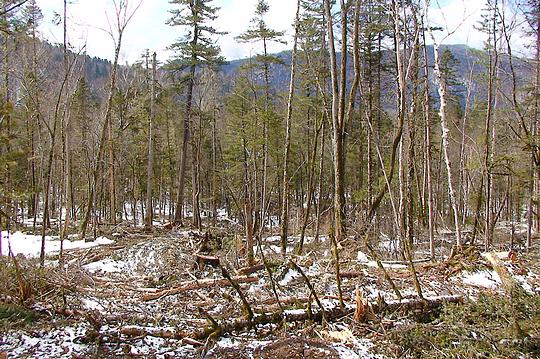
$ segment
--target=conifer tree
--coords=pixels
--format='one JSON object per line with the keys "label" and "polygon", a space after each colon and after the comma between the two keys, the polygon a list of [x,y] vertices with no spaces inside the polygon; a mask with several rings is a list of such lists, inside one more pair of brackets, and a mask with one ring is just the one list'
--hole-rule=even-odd
{"label": "conifer tree", "polygon": [[185,76],[186,85],[185,112],[183,120],[183,140],[181,148],[178,189],[176,202],[175,219],[175,224],[182,224],[183,216],[185,177],[188,145],[191,142],[192,158],[192,174],[193,224],[196,228],[201,226],[199,203],[198,166],[195,154],[195,144],[191,136],[191,125],[193,113],[193,93],[195,85],[195,79],[197,68],[217,65],[225,61],[220,54],[220,48],[215,43],[215,35],[225,34],[217,30],[209,24],[217,18],[218,7],[211,6],[212,0],[171,0],[170,3],[176,7],[169,12],[173,15],[167,23],[172,26],[179,26],[187,29],[187,34],[169,47],[175,52],[175,58],[168,66],[175,71],[183,71],[187,69]]}
{"label": "conifer tree", "polygon": [[262,117],[262,135],[263,139],[262,148],[262,171],[261,182],[258,186],[260,193],[257,197],[260,198],[256,203],[254,210],[255,218],[255,227],[259,227],[259,236],[265,226],[264,223],[269,200],[267,193],[269,158],[269,123],[274,113],[270,85],[270,66],[273,64],[280,64],[283,62],[276,56],[268,53],[268,46],[270,42],[285,43],[282,39],[284,32],[274,30],[269,28],[266,22],[266,16],[270,8],[266,0],[258,0],[253,19],[251,20],[252,26],[236,38],[241,42],[258,43],[262,43],[262,53],[255,56],[254,60],[257,65],[261,66],[264,84],[264,103],[261,111]]}

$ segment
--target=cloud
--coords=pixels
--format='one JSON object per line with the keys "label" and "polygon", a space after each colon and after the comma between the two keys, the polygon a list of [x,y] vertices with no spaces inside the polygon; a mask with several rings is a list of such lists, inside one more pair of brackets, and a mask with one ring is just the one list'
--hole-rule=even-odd
{"label": "cloud", "polygon": [[[482,19],[482,15],[486,13],[486,2],[479,0],[474,1],[460,0],[447,0],[439,6],[437,1],[431,1],[431,8],[429,11],[429,20],[430,26],[439,26],[444,29],[434,33],[437,42],[441,42],[445,44],[465,44],[471,47],[479,49],[483,49],[488,38],[487,34],[477,29]],[[512,36],[511,43],[515,55],[527,56],[529,51],[525,48],[528,41],[527,37],[523,35],[523,30],[520,25],[523,21],[522,15],[515,10],[507,1],[502,4],[499,2],[499,6],[504,9],[507,25],[513,24],[517,24]],[[506,50],[506,44],[504,44],[503,50]]]}
{"label": "cloud", "polygon": [[[222,37],[219,42],[225,57],[229,59],[242,58],[262,52],[262,44],[252,43],[240,43],[234,38],[248,29],[251,24],[257,1],[255,0],[229,0],[222,3],[221,9],[216,24],[218,28],[224,31],[228,31],[228,34]],[[269,2],[270,10],[266,16],[266,20],[269,27],[277,31],[285,31],[286,35],[284,39],[289,44],[283,44],[272,42],[268,44],[268,52],[277,52],[282,51],[290,47],[292,32],[292,25],[294,21],[296,5],[294,1],[288,0],[273,0]]]}
{"label": "cloud", "polygon": [[[144,50],[156,51],[160,61],[166,61],[172,54],[166,48],[182,35],[184,30],[180,27],[172,27],[165,24],[170,15],[169,10],[173,7],[168,0],[144,0],[126,30],[119,61],[132,63],[139,59]],[[89,55],[112,59],[114,54],[114,44],[105,30],[110,29],[108,20],[113,21],[115,12],[112,0],[70,0],[68,7],[68,22],[69,40],[75,49],[84,47]],[[477,48],[483,48],[487,35],[473,28],[479,24],[486,1],[476,0],[431,0],[430,24],[441,26],[446,30],[435,33],[437,39],[447,44],[465,44]],[[229,32],[217,39],[223,54],[227,59],[244,58],[262,52],[262,45],[257,43],[239,43],[235,38],[249,27],[253,17],[257,0],[215,0],[211,4],[221,8],[213,25],[219,30]],[[266,19],[269,27],[279,31],[285,31],[287,44],[272,43],[268,44],[268,52],[278,52],[292,47],[293,24],[297,1],[289,0],[269,0],[270,10]],[[35,0],[42,9],[45,17],[40,29],[44,37],[52,42],[62,42],[62,26],[52,25],[53,12],[61,14],[63,10],[63,2],[58,0]],[[513,36],[512,44],[516,49],[518,54],[526,53],[527,38],[519,32]],[[522,20],[507,6],[505,10],[508,15],[508,22]],[[132,6],[140,0],[129,0]]]}
{"label": "cloud", "polygon": [[[68,3],[68,36],[69,42],[76,51],[84,48],[89,55],[103,58],[112,59],[114,55],[114,43],[109,33],[115,24],[115,8],[112,0],[75,0]],[[166,9],[167,1],[156,1],[144,0],[125,30],[120,57],[120,62],[135,62],[146,48],[165,54],[167,45],[173,41],[168,31],[162,31],[168,27],[164,23],[168,14]],[[44,15],[44,20],[40,27],[41,32],[45,38],[52,42],[62,42],[63,34],[62,26],[57,26],[52,23],[54,13],[63,14],[63,2],[56,0],[36,0],[37,4],[41,7]],[[130,0],[129,12],[133,11],[139,0]],[[116,31],[112,30],[113,35],[117,36]]]}
{"label": "cloud", "polygon": [[[132,63],[140,58],[145,49],[157,52],[160,60],[164,61],[172,55],[166,48],[183,35],[182,27],[171,27],[165,23],[171,16],[169,12],[172,6],[167,0],[144,0],[125,31],[120,57],[120,61]],[[110,36],[105,30],[110,30],[109,22],[114,22],[115,12],[112,0],[74,0],[68,6],[68,35],[70,44],[76,49],[84,47],[89,55],[103,58],[112,59],[114,54],[114,44]],[[260,45],[240,43],[234,38],[249,27],[255,8],[256,0],[216,0],[212,4],[221,8],[217,19],[214,24],[219,30],[229,32],[216,40],[222,49],[223,55],[228,59],[242,58],[261,51]],[[288,32],[289,38],[292,31],[292,25],[294,18],[295,2],[290,0],[273,0],[267,17],[268,25],[277,30]],[[40,28],[44,37],[52,42],[62,42],[63,34],[62,26],[55,26],[52,22],[54,13],[63,14],[63,2],[56,0],[37,0],[37,4],[41,7],[44,14],[44,20]],[[277,52],[286,49],[288,45],[270,43],[268,47],[270,52]],[[138,0],[130,0],[131,7],[136,4]]]}

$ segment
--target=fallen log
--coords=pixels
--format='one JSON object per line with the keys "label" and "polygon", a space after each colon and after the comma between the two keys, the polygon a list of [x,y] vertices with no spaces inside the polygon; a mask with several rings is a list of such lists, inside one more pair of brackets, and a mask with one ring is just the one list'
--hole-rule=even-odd
{"label": "fallen log", "polygon": [[[220,287],[231,286],[230,280],[219,278],[221,279],[207,279],[195,280],[184,282],[177,286],[172,288],[153,293],[148,293],[143,296],[143,300],[146,301],[156,300],[164,297],[177,294],[186,291],[204,288],[208,288],[216,286]],[[241,276],[231,278],[238,283],[253,283],[259,281],[259,277],[255,276],[251,277]]]}
{"label": "fallen log", "polygon": [[[356,306],[348,306],[344,308],[336,306],[331,308],[327,308],[323,311],[319,310],[311,313],[307,310],[299,310],[256,314],[251,320],[244,318],[240,318],[219,323],[216,328],[216,322],[204,328],[192,331],[187,331],[167,329],[138,327],[130,326],[121,328],[120,333],[128,337],[151,336],[155,336],[170,339],[184,340],[185,339],[198,341],[207,339],[209,336],[216,338],[223,335],[248,330],[260,325],[275,324],[279,324],[285,321],[289,323],[295,323],[304,322],[310,320],[316,322],[321,323],[324,315],[326,321],[334,321],[347,316],[355,314]],[[369,303],[369,309],[372,313],[382,315],[389,313],[436,309],[448,303],[464,303],[463,297],[456,296],[422,300],[415,300],[399,302],[385,303]]]}
{"label": "fallen log", "polygon": [[189,333],[172,329],[160,328],[154,328],[134,326],[127,326],[120,329],[120,334],[124,335],[131,338],[135,337],[150,336],[158,337],[166,339],[173,339],[182,340],[189,337]]}
{"label": "fallen log", "polygon": [[355,270],[351,271],[344,271],[340,272],[340,277],[346,279],[356,278],[365,276],[365,275],[362,271],[358,271]]}
{"label": "fallen log", "polygon": [[265,267],[264,264],[259,264],[253,266],[240,268],[237,272],[240,274],[245,275],[253,274],[254,273],[262,270],[266,268]]}
{"label": "fallen log", "polygon": [[185,337],[185,338],[182,339],[182,343],[187,345],[198,346],[204,346],[205,344],[205,343],[198,341],[194,339]]}
{"label": "fallen log", "polygon": [[[284,305],[290,305],[288,306],[307,303],[309,300],[313,300],[313,298],[305,297],[282,297],[284,298],[280,298],[280,302]],[[263,301],[259,303],[266,306],[271,305],[278,303],[276,302],[278,301],[274,298],[270,298]],[[328,295],[324,295],[319,297],[322,299],[338,300],[340,299],[336,296]]]}
{"label": "fallen log", "polygon": [[[271,312],[280,310],[277,300],[275,298],[271,298],[263,301],[259,303],[253,308],[254,312],[259,314]],[[309,302],[308,306],[314,301],[314,297],[285,297],[284,299],[280,298],[281,305],[296,308],[304,305]],[[333,300],[338,301],[339,297],[337,296],[327,295],[320,297],[320,299],[329,300]],[[350,298],[344,298],[345,301],[350,300]]]}
{"label": "fallen log", "polygon": [[208,265],[214,268],[218,268],[220,265],[220,261],[219,257],[201,254],[202,253],[196,253],[194,254],[197,268],[202,268],[207,265]]}
{"label": "fallen log", "polygon": [[[383,265],[409,265],[410,263],[410,261],[381,261]],[[431,261],[431,258],[425,258],[421,259],[417,259],[413,260],[412,261],[413,264],[426,263]]]}

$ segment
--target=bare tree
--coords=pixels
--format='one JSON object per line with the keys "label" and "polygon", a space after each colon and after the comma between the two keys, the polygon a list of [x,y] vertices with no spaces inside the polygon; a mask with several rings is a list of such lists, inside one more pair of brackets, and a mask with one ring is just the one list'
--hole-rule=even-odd
{"label": "bare tree", "polygon": [[283,167],[282,199],[281,218],[281,245],[282,255],[286,254],[289,217],[288,205],[289,207],[289,166],[291,131],[291,123],[293,111],[293,103],[295,91],[295,82],[298,40],[300,8],[301,6],[300,0],[297,0],[297,7],[294,26],[295,28],[295,33],[293,43],[293,48],[291,58],[291,69],[287,107],[285,142],[285,149]]}
{"label": "bare tree", "polygon": [[83,221],[80,230],[80,238],[83,239],[85,238],[89,221],[96,204],[96,189],[98,182],[98,178],[101,172],[102,164],[108,132],[110,125],[111,118],[113,97],[116,84],[116,80],[118,69],[118,62],[124,33],[127,26],[143,2],[140,0],[134,6],[130,6],[129,0],[113,0],[115,11],[115,21],[109,30],[109,34],[113,40],[114,44],[114,58],[111,71],[109,92],[104,117],[104,121],[99,141],[99,145],[90,187],[90,192]]}
{"label": "bare tree", "polygon": [[424,13],[428,32],[432,40],[434,49],[434,72],[436,79],[440,101],[439,115],[440,119],[442,143],[448,181],[448,188],[454,219],[456,242],[457,247],[461,247],[462,243],[461,232],[461,226],[459,216],[459,211],[453,183],[452,176],[452,166],[449,154],[449,131],[447,117],[447,111],[448,97],[446,81],[441,70],[441,61],[439,53],[439,43],[435,38],[432,28],[429,23],[429,10],[430,2],[429,0],[425,0],[424,5],[425,6]]}
{"label": "bare tree", "polygon": [[145,226],[148,230],[152,227],[153,215],[153,200],[152,202],[154,172],[153,168],[154,164],[153,134],[154,129],[153,129],[156,110],[155,109],[156,83],[156,53],[154,52],[152,56],[151,84],[150,113],[148,124],[148,149],[147,178],[146,201],[146,209]]}

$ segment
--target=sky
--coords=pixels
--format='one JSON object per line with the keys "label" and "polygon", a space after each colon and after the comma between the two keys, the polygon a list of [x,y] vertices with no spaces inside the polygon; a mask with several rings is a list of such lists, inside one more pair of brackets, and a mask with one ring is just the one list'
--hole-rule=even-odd
{"label": "sky", "polygon": [[[132,63],[140,59],[145,50],[157,51],[159,61],[166,61],[172,54],[167,48],[182,35],[182,28],[165,25],[171,15],[169,11],[172,7],[168,0],[143,0],[125,31],[120,58],[120,63]],[[109,22],[113,22],[115,14],[113,0],[69,0],[68,11],[68,34],[70,44],[76,52],[84,48],[88,55],[112,60],[115,45],[107,31],[110,29]],[[484,0],[431,0],[432,6],[430,13],[431,25],[441,25],[448,30],[437,34],[438,38],[442,39],[444,33],[452,32],[452,35],[444,39],[444,44],[466,44],[472,47],[482,48],[486,36],[472,27],[479,22]],[[234,38],[249,27],[257,0],[214,0],[212,5],[220,7],[218,18],[213,25],[219,30],[229,32],[219,38],[218,43],[222,50],[222,54],[229,60],[248,57],[261,51],[259,44],[238,43]],[[270,10],[267,16],[268,26],[279,31],[285,31],[288,44],[270,43],[269,52],[277,52],[291,48],[292,26],[296,8],[296,0],[269,0]],[[54,13],[63,14],[63,0],[35,0],[43,12],[44,18],[39,30],[43,37],[54,43],[62,42],[62,25],[53,25]],[[140,0],[129,0],[132,10]],[[519,51],[523,47],[518,43]]]}

